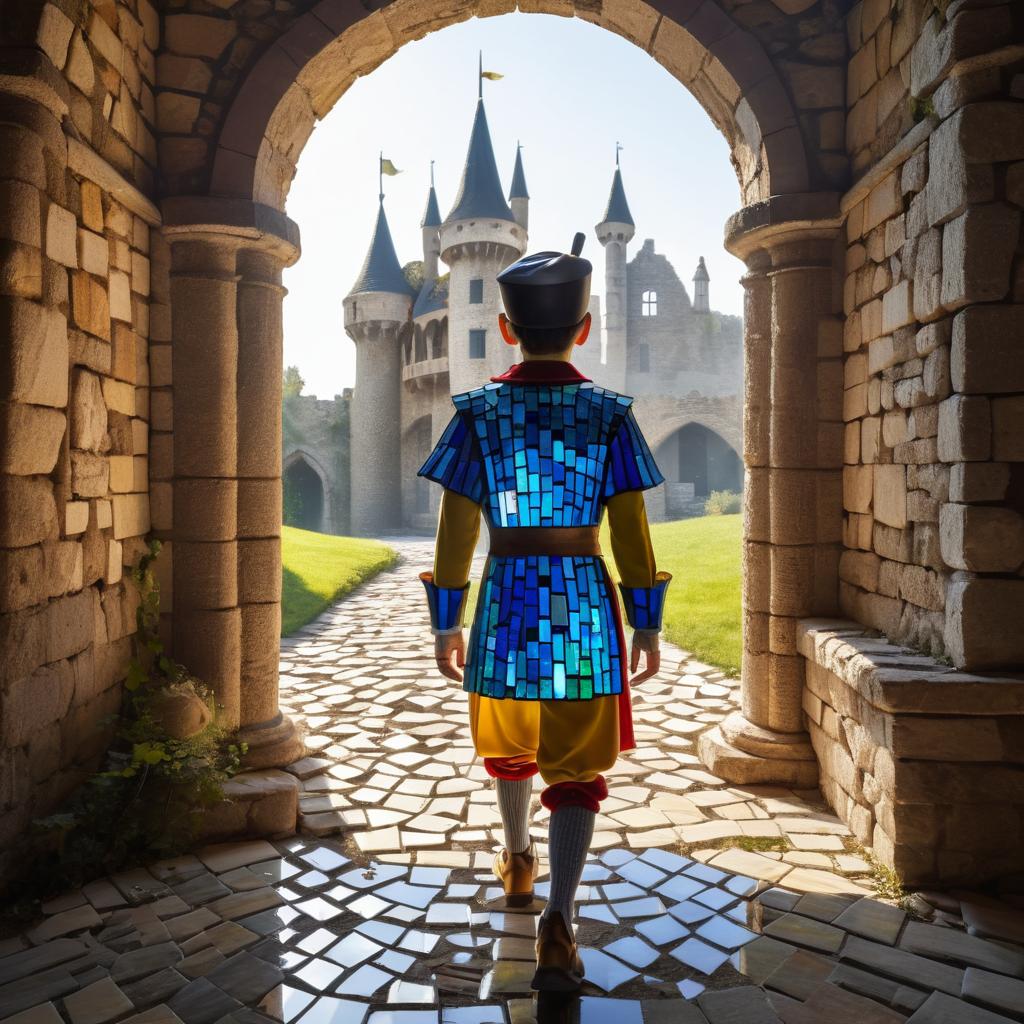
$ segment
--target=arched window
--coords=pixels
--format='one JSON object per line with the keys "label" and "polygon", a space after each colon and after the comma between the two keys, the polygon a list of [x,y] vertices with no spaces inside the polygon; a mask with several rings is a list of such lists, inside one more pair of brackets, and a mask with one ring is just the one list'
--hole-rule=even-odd
{"label": "arched window", "polygon": [[645,317],[652,317],[657,315],[657,292],[653,290],[642,291],[641,315]]}

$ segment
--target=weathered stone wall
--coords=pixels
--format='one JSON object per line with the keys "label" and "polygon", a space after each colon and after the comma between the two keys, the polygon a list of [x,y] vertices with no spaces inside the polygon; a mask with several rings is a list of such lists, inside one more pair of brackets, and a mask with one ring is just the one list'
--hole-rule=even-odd
{"label": "weathered stone wall", "polygon": [[325,511],[327,532],[343,535],[349,533],[350,511],[349,479],[350,475],[350,412],[352,392],[348,389],[332,400],[321,400],[312,395],[288,396],[283,403],[283,463],[287,466],[291,457],[297,454],[308,459],[323,476],[325,489]]}
{"label": "weathered stone wall", "polygon": [[811,739],[820,764],[822,792],[861,842],[870,847],[881,862],[894,868],[908,885],[973,883],[1018,872],[1024,831],[1024,680],[995,678],[954,671],[852,623],[826,623],[802,622],[798,645],[808,664],[803,704]]}
{"label": "weathered stone wall", "polygon": [[853,7],[847,19],[850,48],[847,139],[852,166],[860,179],[842,202],[846,213],[844,553],[840,567],[840,603],[846,614],[922,651],[948,656],[961,668],[995,668],[1024,662],[1024,631],[1020,627],[1024,595],[1024,488],[1024,364],[1019,346],[1024,314],[1024,273],[1020,233],[1024,182],[1024,27],[1013,3],[890,4],[884,0],[865,0]]}
{"label": "weathered stone wall", "polygon": [[[5,39],[23,49],[5,51],[0,133],[0,326],[3,337],[2,475],[0,479],[0,664],[0,846],[7,850],[32,817],[45,812],[81,780],[107,742],[103,720],[116,709],[130,652],[138,593],[127,572],[143,552],[150,525],[149,475],[167,471],[166,440],[170,422],[157,387],[169,384],[167,350],[168,329],[166,252],[152,227],[160,218],[149,199],[156,166],[154,83],[160,19],[148,0],[90,5],[66,2],[5,6]],[[167,511],[154,501],[155,520]]]}

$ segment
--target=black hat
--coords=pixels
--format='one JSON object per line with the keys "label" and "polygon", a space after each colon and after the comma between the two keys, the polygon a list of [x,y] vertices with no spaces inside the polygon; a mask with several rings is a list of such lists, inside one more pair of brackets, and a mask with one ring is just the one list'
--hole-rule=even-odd
{"label": "black hat", "polygon": [[548,251],[528,255],[501,271],[497,277],[507,316],[513,325],[536,328],[566,328],[578,324],[586,315],[589,305],[592,264],[579,256],[586,236],[580,231],[575,236],[570,254]]}

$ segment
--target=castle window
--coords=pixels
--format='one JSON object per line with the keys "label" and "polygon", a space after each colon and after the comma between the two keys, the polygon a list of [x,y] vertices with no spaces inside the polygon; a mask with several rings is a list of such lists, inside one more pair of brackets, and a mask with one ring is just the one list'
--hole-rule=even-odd
{"label": "castle window", "polygon": [[657,292],[652,290],[642,292],[641,315],[645,317],[652,317],[657,315]]}
{"label": "castle window", "polygon": [[483,301],[483,279],[471,279],[469,282],[469,304],[481,304]]}
{"label": "castle window", "polygon": [[486,343],[486,331],[481,329],[471,329],[469,332],[469,357],[475,359],[481,359],[485,357]]}

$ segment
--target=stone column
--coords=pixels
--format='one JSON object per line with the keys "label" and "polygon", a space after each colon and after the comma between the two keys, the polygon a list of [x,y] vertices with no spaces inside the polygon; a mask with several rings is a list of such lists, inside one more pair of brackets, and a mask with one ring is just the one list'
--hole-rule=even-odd
{"label": "stone column", "polygon": [[174,395],[173,570],[174,607],[173,646],[175,656],[214,689],[225,726],[239,729],[239,739],[249,744],[246,767],[260,768],[285,765],[303,755],[302,734],[278,707],[278,664],[281,586],[281,502],[282,268],[298,256],[297,228],[281,214],[253,204],[197,197],[166,200],[164,232],[171,246],[171,292]]}
{"label": "stone column", "polygon": [[[747,262],[745,310],[744,458],[747,471],[744,499],[742,710],[700,738],[700,754],[713,772],[733,782],[814,786],[818,767],[802,719],[803,661],[796,649],[796,625],[803,616],[836,614],[838,543],[841,537],[841,449],[834,421],[841,421],[841,353],[830,350],[837,307],[835,248],[839,216],[775,219],[774,200],[736,215],[727,231],[728,248]],[[806,197],[811,210],[829,209],[821,197]]]}

